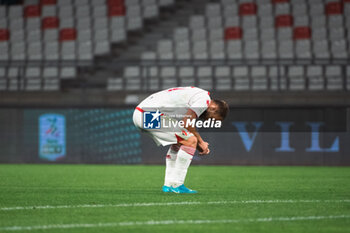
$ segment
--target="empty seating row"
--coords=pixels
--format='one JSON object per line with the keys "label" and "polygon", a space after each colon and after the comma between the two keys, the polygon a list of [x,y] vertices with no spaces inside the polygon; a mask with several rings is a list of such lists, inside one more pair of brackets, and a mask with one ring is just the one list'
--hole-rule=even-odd
{"label": "empty seating row", "polygon": [[349,50],[350,46],[349,42],[342,40],[330,42],[325,40],[321,41],[299,40],[294,41],[289,39],[274,40],[276,38],[272,38],[269,40],[264,41],[252,40],[230,40],[225,42],[220,40],[216,41],[212,41],[202,40],[193,42],[186,40],[178,42],[174,42],[170,40],[165,39],[158,41],[156,51],[146,51],[142,53],[141,58],[143,60],[187,60],[192,59],[196,60],[207,59],[314,59],[347,59],[350,55]]}
{"label": "empty seating row", "polygon": [[[20,18],[9,21],[5,18],[0,19],[0,28],[7,31],[12,34],[19,30],[23,30],[27,33],[38,30],[40,31],[43,30],[44,32],[49,29],[75,28],[79,31],[88,29],[93,30],[104,29],[104,28],[112,30],[130,29],[137,28],[131,24],[136,20],[132,19],[129,19],[123,16],[118,17],[114,17],[110,18],[105,17],[95,18],[88,17],[74,18],[66,18],[60,19],[56,17],[46,17],[42,19],[38,18],[33,18],[24,20],[23,18]],[[136,27],[142,26],[141,24]]]}
{"label": "empty seating row", "polygon": [[[56,15],[56,13],[47,14],[41,17],[36,17],[24,18],[20,17],[12,18],[1,17],[0,25],[7,26],[12,29],[15,29],[23,25],[26,25],[27,29],[31,30],[36,27],[40,26],[44,29],[48,27],[73,27],[75,23],[78,28],[82,27],[86,27],[87,24],[89,24],[88,19],[100,20],[104,18],[108,18],[111,19],[117,17],[121,17],[126,18],[127,25],[126,25],[129,30],[137,29],[141,28],[142,24],[142,19],[145,18],[145,19],[149,18],[149,15],[143,15],[139,7],[135,9],[131,8],[125,14],[115,15],[108,15],[104,12],[100,13],[92,13],[87,9],[83,15],[77,15],[79,11],[75,12],[72,7],[70,8],[65,7],[64,9],[62,6],[62,15]],[[156,14],[150,16],[155,17],[158,15],[158,8],[155,6],[157,10]],[[99,8],[93,8],[95,10]]]}
{"label": "empty seating row", "polygon": [[102,0],[92,1],[87,0],[71,1],[69,0],[64,2],[60,1],[52,1],[48,2],[42,1],[24,1],[24,5],[13,5],[8,7],[0,6],[0,14],[6,16],[9,18],[14,18],[23,17],[27,18],[51,16],[68,17],[75,14],[78,17],[88,16],[91,14],[95,17],[103,16],[107,15],[112,16],[128,15],[130,14],[136,16],[142,16],[145,18],[149,18],[157,16],[159,7],[168,6],[174,3],[174,0],[143,0],[109,1],[100,1]]}
{"label": "empty seating row", "polygon": [[278,28],[298,26],[307,26],[313,29],[326,28],[333,28],[350,27],[350,12],[349,15],[340,15],[328,16],[322,15],[312,18],[307,15],[296,16],[288,15],[280,15],[275,17],[270,15],[265,15],[261,17],[254,16],[250,16],[242,17],[237,15],[233,15],[225,18],[221,16],[207,18],[203,15],[193,15],[190,19],[189,26],[192,30],[201,28],[206,27],[210,29],[220,27],[231,27],[240,26],[245,29],[257,28],[262,30],[268,28]]}
{"label": "empty seating row", "polygon": [[22,68],[16,67],[0,67],[0,79],[4,80],[5,79],[11,80],[14,79],[39,79],[37,78],[44,79],[68,79],[75,78],[77,74],[76,71],[76,67],[53,67],[55,66],[49,67],[51,66],[39,67],[30,66]]}
{"label": "empty seating row", "polygon": [[313,0],[308,1],[302,0],[279,1],[261,0],[250,0],[244,1],[226,0],[222,0],[221,3],[213,3],[207,6],[205,14],[208,16],[217,16],[221,6],[228,15],[231,12],[242,16],[251,15],[279,15],[286,14],[301,15],[310,14],[311,16],[324,14],[328,15],[332,15],[343,14],[349,13],[350,8],[349,7],[349,0],[339,0],[341,1],[333,0]]}
{"label": "empty seating row", "polygon": [[318,66],[314,65],[306,66],[273,66],[207,66],[191,67],[193,66],[177,67],[168,66],[160,67],[139,67],[137,66],[125,68],[123,77],[117,78],[110,78],[108,81],[107,89],[112,91],[117,90],[157,90],[175,86],[184,86],[195,85],[206,89],[225,90],[244,90],[248,91],[252,90],[257,91],[280,90],[302,91],[305,90],[316,91],[327,90],[331,91],[342,90],[350,90],[350,66],[347,66],[345,73],[342,66],[331,65],[327,66]]}
{"label": "empty seating row", "polygon": [[77,42],[73,41],[58,43],[60,42],[48,42],[44,43],[36,42],[26,44],[26,43],[21,42],[9,44],[10,43],[0,43],[0,61],[9,61],[7,60],[16,61],[38,61],[45,60],[50,61],[69,60],[73,62],[78,61],[88,61],[92,60],[95,55],[105,54],[109,52],[110,48],[110,42],[101,40],[103,41],[92,43],[90,41],[86,42]]}
{"label": "empty seating row", "polygon": [[60,87],[60,80],[58,79],[44,79],[46,80],[38,79],[34,79],[22,80],[12,79],[8,80],[0,78],[0,91],[59,91]]}

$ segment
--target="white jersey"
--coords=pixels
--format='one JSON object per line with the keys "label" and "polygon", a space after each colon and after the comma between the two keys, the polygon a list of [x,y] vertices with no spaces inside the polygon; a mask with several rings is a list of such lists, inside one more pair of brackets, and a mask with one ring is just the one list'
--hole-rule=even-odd
{"label": "white jersey", "polygon": [[144,100],[137,106],[143,109],[162,109],[162,113],[180,113],[180,109],[186,110],[190,109],[194,111],[198,118],[208,107],[211,99],[208,91],[195,87],[175,87],[155,93],[148,97]]}

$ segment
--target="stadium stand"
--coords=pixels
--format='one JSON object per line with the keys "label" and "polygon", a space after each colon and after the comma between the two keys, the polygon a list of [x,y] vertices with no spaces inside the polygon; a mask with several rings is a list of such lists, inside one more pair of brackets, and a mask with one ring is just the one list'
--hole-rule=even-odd
{"label": "stadium stand", "polygon": [[[23,69],[17,67],[5,66],[0,67],[0,90],[59,90],[62,80],[76,77],[79,71],[78,67],[92,66],[98,58],[105,57],[110,64],[126,61],[135,61],[113,73],[108,73],[96,70],[87,76],[109,76],[101,79],[110,91],[121,91],[154,90],[181,85],[195,85],[203,88],[227,91],[306,91],[329,91],[350,90],[350,66],[346,66],[350,55],[350,0],[216,0],[197,0],[187,1],[180,7],[172,0],[24,0],[22,5],[0,6],[0,61],[9,64],[16,62],[51,62],[52,65],[29,66]],[[165,6],[174,8],[173,15],[164,20],[161,16],[162,10]],[[138,38],[128,37],[132,31],[140,31]],[[154,19],[155,24],[148,24],[148,19]]]}
{"label": "stadium stand", "polygon": [[[187,24],[174,27],[172,34],[158,40],[152,50],[142,52],[140,58],[145,61],[166,61],[201,60],[205,61],[228,60],[234,60],[247,63],[251,60],[267,61],[273,58],[275,65],[258,66],[217,66],[192,68],[191,72],[187,73],[188,77],[198,77],[198,81],[190,81],[186,83],[209,89],[227,90],[342,90],[350,85],[348,79],[345,84],[343,78],[345,74],[344,65],[349,57],[350,1],[328,1],[318,0],[314,1],[284,0],[279,1],[261,0],[257,1],[247,0],[223,0],[207,2],[201,14],[197,14],[200,7],[196,7],[197,13],[190,16]],[[163,68],[151,67],[152,71],[145,71],[145,76],[161,77],[159,89],[170,87],[173,83],[169,80],[175,76],[179,77],[179,81],[174,85],[183,85],[184,76],[182,71],[187,67],[176,66]],[[111,79],[108,86],[110,90],[121,90],[125,88],[138,89],[138,84],[133,87],[133,82],[128,76],[127,71],[137,67],[128,67],[119,81]],[[207,73],[213,75],[214,79],[203,83],[200,68],[215,70]],[[282,60],[297,64],[299,60],[301,65],[275,66]],[[327,60],[330,65],[322,65],[315,67],[314,63],[323,59]],[[281,76],[279,81],[275,76]]]}
{"label": "stadium stand", "polygon": [[[125,1],[119,0],[74,0],[24,0],[22,5],[0,6],[0,61],[6,64],[17,62],[38,62],[36,63],[52,61],[53,67],[31,67],[25,68],[18,75],[26,79],[20,80],[19,90],[41,90],[41,81],[43,90],[59,90],[59,78],[67,78],[74,77],[79,62],[92,62],[95,56],[109,54],[111,49],[111,43],[118,43],[126,40],[127,32],[143,28],[143,20],[156,17],[159,13],[159,7],[173,4],[173,0],[129,0]],[[11,77],[18,78],[11,74],[11,66],[4,66],[0,68],[2,90],[17,90],[16,85],[19,81],[10,80]],[[67,61],[68,67],[56,64],[62,61]]]}

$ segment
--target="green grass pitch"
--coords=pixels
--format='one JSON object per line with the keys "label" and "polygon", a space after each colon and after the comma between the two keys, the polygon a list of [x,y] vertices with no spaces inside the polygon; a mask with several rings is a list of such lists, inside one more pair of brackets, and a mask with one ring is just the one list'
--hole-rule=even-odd
{"label": "green grass pitch", "polygon": [[346,167],[257,167],[191,166],[185,185],[200,192],[195,195],[164,194],[160,191],[163,181],[164,166],[125,166],[103,165],[0,165],[0,232],[85,232],[147,232],[151,233],[182,232],[237,232],[241,233],[252,232],[284,233],[295,232],[322,233],[350,232],[350,168]]}

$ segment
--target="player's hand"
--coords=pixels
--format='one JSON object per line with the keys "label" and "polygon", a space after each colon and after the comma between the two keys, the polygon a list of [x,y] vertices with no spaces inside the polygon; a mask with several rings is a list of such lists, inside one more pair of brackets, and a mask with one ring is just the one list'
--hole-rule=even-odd
{"label": "player's hand", "polygon": [[197,149],[198,149],[200,155],[205,155],[209,154],[210,151],[208,145],[209,147],[209,143],[205,142],[201,142],[203,143],[198,143]]}

